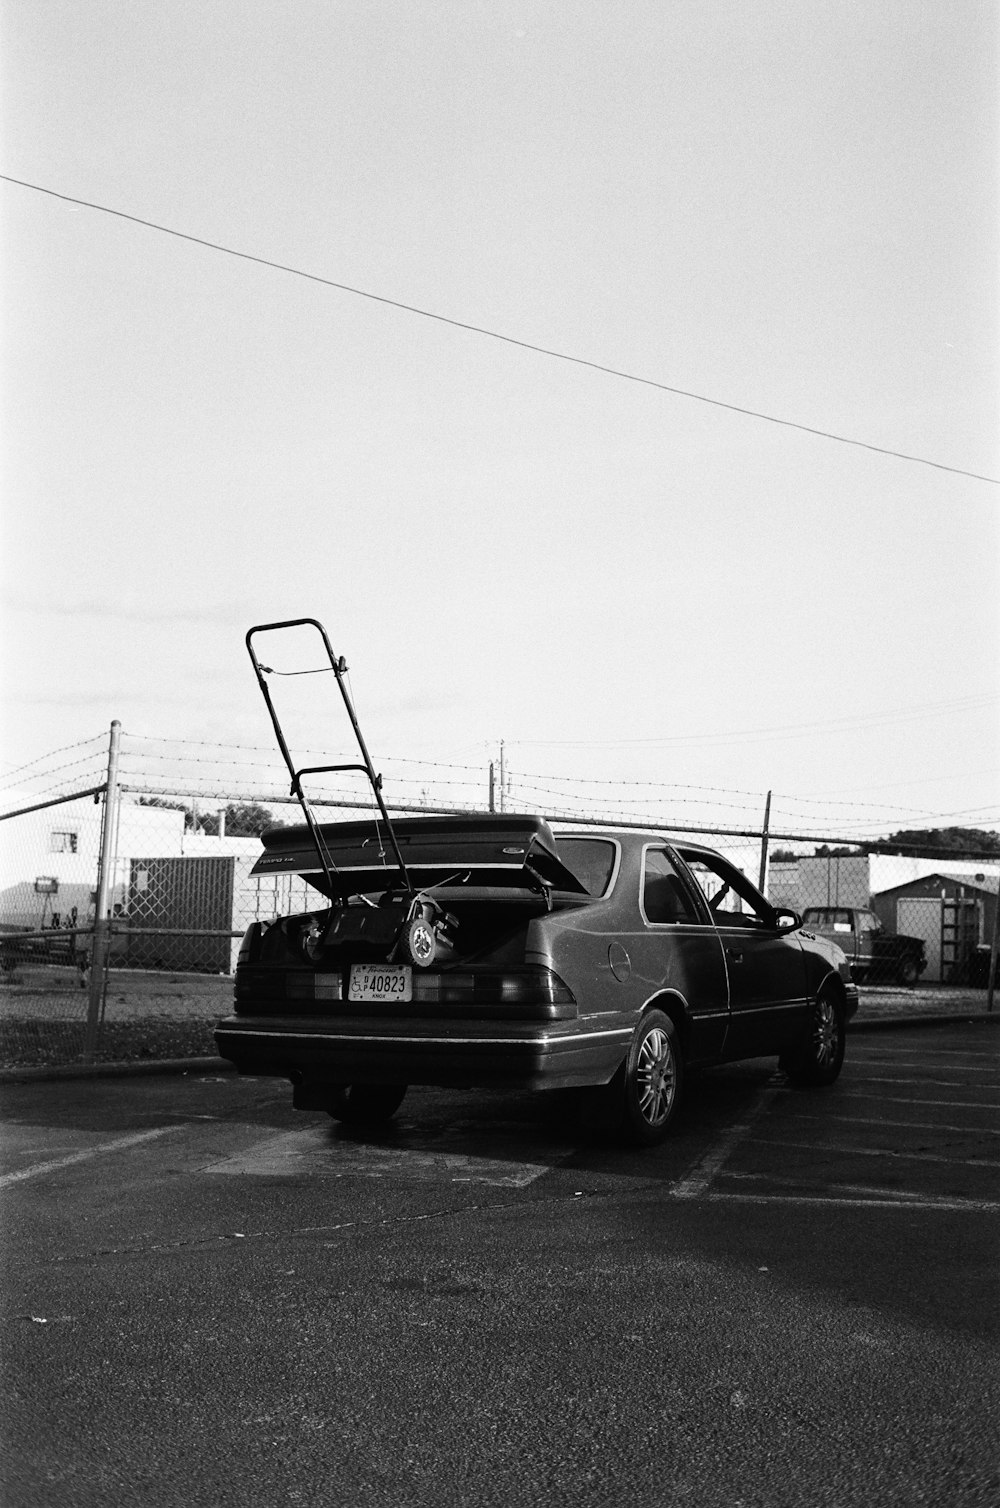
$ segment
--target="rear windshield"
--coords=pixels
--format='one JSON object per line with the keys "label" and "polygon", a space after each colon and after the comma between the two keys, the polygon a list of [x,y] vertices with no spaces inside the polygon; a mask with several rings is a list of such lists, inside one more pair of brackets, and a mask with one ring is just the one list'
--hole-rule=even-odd
{"label": "rear windshield", "polygon": [[616,855],[616,845],[609,840],[584,837],[573,837],[561,835],[556,838],[556,847],[560,860],[581,882],[590,896],[599,897],[605,895],[614,867]]}
{"label": "rear windshield", "polygon": [[805,909],[804,919],[818,926],[832,927],[836,930],[852,931],[852,921],[851,912],[845,909],[814,907]]}

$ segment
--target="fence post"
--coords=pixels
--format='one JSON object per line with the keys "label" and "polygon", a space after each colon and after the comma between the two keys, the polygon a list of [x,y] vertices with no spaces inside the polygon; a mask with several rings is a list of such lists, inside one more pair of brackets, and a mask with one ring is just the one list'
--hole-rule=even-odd
{"label": "fence post", "polygon": [[994,1004],[995,986],[997,967],[998,953],[1000,953],[1000,894],[998,894],[994,914],[994,924],[988,968],[987,1012],[992,1012]]}
{"label": "fence post", "polygon": [[769,819],[772,793],[769,789],[767,793],[761,839],[761,850],[759,880],[758,887],[761,893],[765,893],[769,836]]}
{"label": "fence post", "polygon": [[101,1008],[105,991],[109,946],[109,919],[111,884],[119,804],[118,770],[121,724],[116,720],[111,723],[106,785],[105,789],[89,986],[88,1012],[84,1048],[84,1061],[93,1062],[96,1056],[100,1026]]}

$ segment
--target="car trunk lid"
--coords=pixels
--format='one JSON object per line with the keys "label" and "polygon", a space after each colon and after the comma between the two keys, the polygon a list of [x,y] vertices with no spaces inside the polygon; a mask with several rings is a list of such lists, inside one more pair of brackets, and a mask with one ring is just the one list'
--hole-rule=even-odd
{"label": "car trunk lid", "polygon": [[[490,888],[547,895],[556,890],[586,896],[585,886],[560,859],[550,827],[543,818],[489,814],[406,819],[393,822],[400,853],[414,888],[458,895],[464,890]],[[264,851],[251,871],[254,875],[298,874],[333,901],[394,888],[403,876],[384,840],[384,828],[375,820],[317,824],[325,867],[307,825],[268,829],[263,835]]]}

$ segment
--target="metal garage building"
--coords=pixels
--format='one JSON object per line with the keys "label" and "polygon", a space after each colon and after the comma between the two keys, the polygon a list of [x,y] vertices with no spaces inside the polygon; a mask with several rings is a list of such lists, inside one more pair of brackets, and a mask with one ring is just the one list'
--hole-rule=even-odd
{"label": "metal garage building", "polygon": [[990,944],[995,929],[998,900],[998,876],[984,874],[970,875],[939,872],[877,892],[872,899],[873,907],[889,931],[920,937],[924,940],[928,964],[923,980],[961,984],[971,982],[978,949]]}

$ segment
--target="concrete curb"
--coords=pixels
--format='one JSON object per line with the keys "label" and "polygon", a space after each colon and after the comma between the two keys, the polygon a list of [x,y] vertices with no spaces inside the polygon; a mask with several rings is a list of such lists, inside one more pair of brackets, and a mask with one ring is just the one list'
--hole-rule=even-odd
{"label": "concrete curb", "polygon": [[[202,1074],[235,1073],[234,1065],[227,1060],[213,1057],[155,1060],[138,1060],[130,1062],[14,1067],[0,1069],[0,1084],[98,1078],[115,1078],[164,1074]],[[856,1016],[848,1025],[848,1034],[967,1024],[1000,1024],[1000,1012],[971,1012],[914,1016],[897,1015],[858,1020]]]}
{"label": "concrete curb", "polygon": [[188,1058],[84,1064],[11,1067],[0,1069],[0,1084],[90,1078],[112,1078],[164,1074],[236,1073],[234,1064],[217,1057],[193,1057]]}
{"label": "concrete curb", "polygon": [[853,1018],[847,1025],[848,1033],[933,1027],[967,1024],[1000,1024],[1000,1013],[971,1012],[948,1014],[937,1013],[918,1016],[897,1015],[864,1019]]}

